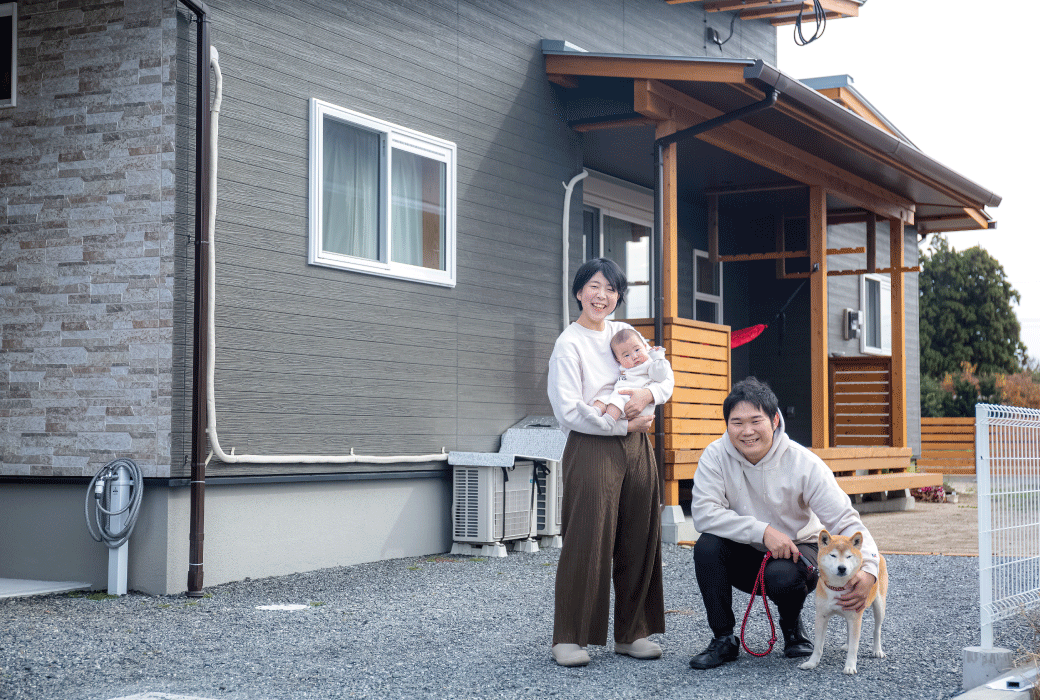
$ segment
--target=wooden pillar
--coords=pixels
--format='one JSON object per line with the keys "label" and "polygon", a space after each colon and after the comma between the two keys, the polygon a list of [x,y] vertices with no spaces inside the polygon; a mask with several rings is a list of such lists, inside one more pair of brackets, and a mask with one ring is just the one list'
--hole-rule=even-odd
{"label": "wooden pillar", "polygon": [[[663,238],[662,283],[663,299],[662,318],[666,319],[678,317],[677,268],[678,228],[677,197],[677,144],[670,144],[663,149],[663,191],[662,234]],[[658,344],[664,345],[658,338]]]}
{"label": "wooden pillar", "polygon": [[818,186],[811,186],[809,192],[808,233],[809,237],[811,306],[810,323],[810,355],[812,423],[812,448],[830,448],[830,419],[828,345],[827,258],[827,224],[826,191]]}
{"label": "wooden pillar", "polygon": [[[661,172],[660,233],[662,242],[661,265],[661,309],[655,309],[666,328],[671,319],[678,317],[678,299],[677,258],[678,242],[677,177],[677,145],[673,143],[662,148],[660,159]],[[664,478],[674,472],[674,464],[667,462],[666,453],[663,446],[667,436],[673,432],[674,420],[665,419],[663,409],[658,406],[654,439],[662,482],[662,498],[665,506],[679,506],[679,480]],[[660,138],[675,132],[678,125],[669,121],[658,125],[655,137]],[[655,338],[655,342],[664,347],[670,357],[673,349],[671,342],[661,338]]]}
{"label": "wooden pillar", "polygon": [[889,219],[890,238],[889,243],[890,248],[891,314],[891,372],[892,402],[891,413],[892,447],[907,447],[906,377],[905,283],[904,273],[898,271],[904,264],[904,223],[898,219]]}

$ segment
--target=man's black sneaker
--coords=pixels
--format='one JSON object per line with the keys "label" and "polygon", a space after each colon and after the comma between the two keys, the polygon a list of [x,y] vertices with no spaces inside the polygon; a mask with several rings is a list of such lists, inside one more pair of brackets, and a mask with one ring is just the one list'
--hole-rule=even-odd
{"label": "man's black sneaker", "polygon": [[725,636],[721,636],[713,638],[706,649],[691,659],[689,663],[690,667],[699,670],[714,668],[728,662],[736,660],[739,654],[739,642],[733,634]]}

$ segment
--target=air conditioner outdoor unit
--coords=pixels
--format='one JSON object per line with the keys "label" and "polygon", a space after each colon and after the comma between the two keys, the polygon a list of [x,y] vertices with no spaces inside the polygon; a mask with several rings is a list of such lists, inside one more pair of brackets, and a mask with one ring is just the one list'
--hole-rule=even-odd
{"label": "air conditioner outdoor unit", "polygon": [[539,480],[541,487],[538,492],[536,509],[537,519],[537,535],[541,537],[555,537],[561,535],[562,529],[562,466],[560,461],[548,460],[543,462],[537,462],[534,467],[541,472]]}
{"label": "air conditioner outdoor unit", "polygon": [[453,538],[454,542],[488,544],[510,540],[527,538],[534,534],[532,526],[533,506],[533,462],[518,460],[511,467],[491,466],[454,466],[453,471],[453,504],[452,508]]}

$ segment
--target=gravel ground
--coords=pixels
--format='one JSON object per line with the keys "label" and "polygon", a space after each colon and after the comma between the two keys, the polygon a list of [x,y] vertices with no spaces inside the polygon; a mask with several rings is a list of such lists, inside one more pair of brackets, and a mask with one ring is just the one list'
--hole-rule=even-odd
{"label": "gravel ground", "polygon": [[[7,700],[51,699],[104,700],[151,692],[233,699],[362,698],[754,698],[800,698],[807,697],[951,698],[961,692],[962,648],[979,643],[977,558],[889,555],[890,598],[882,639],[888,659],[868,657],[872,620],[865,621],[857,677],[842,675],[844,622],[833,621],[821,667],[810,673],[782,656],[782,639],[768,658],[754,658],[744,652],[738,661],[710,671],[693,671],[687,665],[690,655],[703,649],[710,636],[695,580],[692,550],[668,544],[664,549],[668,633],[656,637],[665,650],[660,661],[640,661],[613,654],[612,647],[590,647],[592,665],[575,669],[557,668],[550,655],[554,580],[558,549],[491,560],[444,555],[402,559],[211,587],[203,599],[133,594],[118,598],[74,594],[0,600],[0,698]],[[1034,644],[1028,624],[1018,619],[998,626],[996,644],[1015,650]],[[764,648],[769,627],[758,600],[748,629],[751,648]],[[303,610],[259,610],[258,605],[303,604]],[[739,622],[749,597],[738,593],[735,602]],[[812,628],[812,602],[802,614],[808,629]]]}

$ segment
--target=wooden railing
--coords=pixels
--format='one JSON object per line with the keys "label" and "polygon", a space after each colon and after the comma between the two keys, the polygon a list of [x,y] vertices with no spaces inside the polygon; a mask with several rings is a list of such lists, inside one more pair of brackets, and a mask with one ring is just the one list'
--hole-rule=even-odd
{"label": "wooden railing", "polygon": [[665,505],[679,505],[679,480],[693,478],[698,458],[705,447],[725,432],[725,424],[722,418],[722,404],[730,388],[730,327],[670,317],[664,321],[663,341],[654,341],[654,325],[651,319],[628,320],[649,340],[664,347],[675,374],[676,384],[672,398],[664,407]]}
{"label": "wooden railing", "polygon": [[853,446],[892,446],[892,402],[891,357],[837,357],[829,359],[830,385],[831,445],[836,447]]}
{"label": "wooden railing", "polygon": [[[725,432],[721,406],[730,389],[730,330],[728,326],[672,318],[665,320],[662,342],[654,340],[654,325],[652,319],[633,319],[627,320],[649,340],[664,347],[675,374],[676,384],[672,398],[664,407],[664,447],[665,505],[679,505],[679,481],[693,478],[699,457],[705,447]],[[942,484],[942,475],[911,472],[911,448],[890,448],[890,358],[832,358],[832,388],[837,378],[838,395],[832,398],[832,414],[845,429],[836,432],[848,441],[830,449],[813,449],[834,472],[840,487],[850,495],[891,491]]]}
{"label": "wooden railing", "polygon": [[975,475],[975,418],[936,418],[922,417],[921,422],[921,431],[922,447],[918,464],[919,470],[933,473]]}

